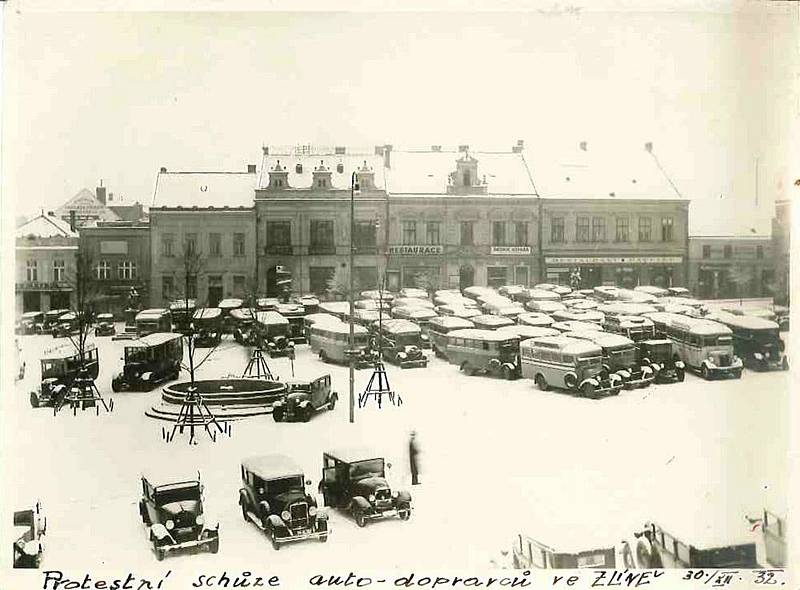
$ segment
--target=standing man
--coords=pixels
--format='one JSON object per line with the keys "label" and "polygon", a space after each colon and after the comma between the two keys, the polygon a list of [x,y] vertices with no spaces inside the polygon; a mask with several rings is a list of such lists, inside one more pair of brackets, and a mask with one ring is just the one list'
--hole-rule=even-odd
{"label": "standing man", "polygon": [[416,436],[416,431],[411,430],[409,444],[409,453],[410,467],[412,479],[412,485],[419,485],[419,477],[418,462],[419,448]]}

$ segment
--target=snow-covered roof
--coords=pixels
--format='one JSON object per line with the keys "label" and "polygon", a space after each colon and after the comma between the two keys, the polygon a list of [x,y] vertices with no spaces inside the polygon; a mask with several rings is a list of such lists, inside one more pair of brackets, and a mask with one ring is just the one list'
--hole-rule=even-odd
{"label": "snow-covered roof", "polygon": [[276,311],[258,311],[256,314],[256,321],[262,324],[283,324],[288,325],[289,323],[288,319],[281,314]]}
{"label": "snow-covered roof", "polygon": [[708,317],[709,319],[723,324],[729,327],[746,329],[751,330],[777,330],[779,326],[776,322],[760,317],[748,315],[739,315],[725,311],[712,312]]}
{"label": "snow-covered roof", "polygon": [[563,331],[577,332],[588,331],[603,332],[602,327],[595,323],[576,320],[565,320],[563,321],[558,321],[552,324],[553,328]]}
{"label": "snow-covered roof", "polygon": [[468,328],[450,331],[447,338],[459,338],[472,339],[491,342],[500,342],[512,339],[519,339],[518,335],[512,332],[496,330],[488,330],[472,328]]}
{"label": "snow-covered roof", "polygon": [[[457,170],[456,162],[466,154],[455,149],[438,151],[424,150],[414,151],[392,150],[389,157],[391,166],[386,171],[388,191],[392,194],[427,195],[446,195],[449,175]],[[485,178],[488,195],[528,196],[535,197],[536,193],[523,153],[507,152],[471,151],[465,153],[477,161],[477,180],[481,181]]]}
{"label": "snow-covered roof", "polygon": [[564,335],[575,338],[588,340],[593,342],[604,348],[623,346],[633,346],[633,341],[621,335],[611,333],[596,331],[587,331],[569,332]]}
{"label": "snow-covered roof", "polygon": [[496,327],[512,325],[514,321],[505,316],[489,314],[482,314],[484,315],[475,316],[469,319],[474,322],[472,323]]}
{"label": "snow-covered roof", "polygon": [[496,332],[501,333],[506,332],[521,338],[536,338],[548,336],[556,336],[561,333],[557,330],[549,327],[520,324],[518,324],[511,326],[506,326],[498,328]]}
{"label": "snow-covered roof", "polygon": [[313,188],[314,171],[330,172],[330,189],[350,191],[353,172],[373,172],[374,190],[384,190],[385,185],[383,156],[375,155],[374,151],[345,149],[343,154],[337,154],[335,149],[326,148],[304,150],[268,147],[269,153],[264,155],[257,185],[261,189],[269,187],[270,172],[283,171],[287,173],[288,190]]}
{"label": "snow-covered roof", "polygon": [[16,238],[37,237],[37,238],[58,237],[78,238],[78,232],[71,232],[69,223],[55,216],[46,215],[42,214],[30,220],[16,229]]}
{"label": "snow-covered roof", "polygon": [[438,316],[431,319],[430,324],[433,326],[437,326],[451,330],[474,328],[474,323],[467,319],[455,316]]}
{"label": "snow-covered roof", "polygon": [[55,211],[55,215],[62,218],[68,218],[73,209],[76,213],[76,219],[83,220],[119,221],[121,218],[104,204],[97,200],[95,193],[88,189],[84,188],[62,205]]}
{"label": "snow-covered roof", "polygon": [[168,172],[160,171],[157,176],[153,197],[150,208],[162,207],[205,208],[211,207],[218,208],[253,207],[257,177],[255,172]]}
{"label": "snow-covered roof", "polygon": [[266,480],[291,476],[303,475],[303,469],[292,459],[287,456],[275,454],[250,457],[242,461],[242,466],[247,470]]}
{"label": "snow-covered roof", "polygon": [[534,346],[551,349],[555,349],[567,354],[593,354],[600,356],[602,352],[599,346],[591,342],[568,337],[563,335],[557,336],[547,336],[523,340],[520,344],[521,348],[530,348]]}
{"label": "snow-covered roof", "polygon": [[174,340],[178,340],[182,338],[182,335],[178,333],[167,332],[161,332],[157,333],[154,333],[132,341],[130,343],[126,343],[125,347],[150,347],[155,346]]}
{"label": "snow-covered roof", "polygon": [[135,321],[146,320],[157,320],[161,318],[166,315],[169,311],[165,309],[159,308],[153,308],[140,311],[135,317]]}
{"label": "snow-covered roof", "polygon": [[382,329],[390,333],[419,333],[421,330],[419,326],[410,320],[402,319],[390,319],[382,322]]}

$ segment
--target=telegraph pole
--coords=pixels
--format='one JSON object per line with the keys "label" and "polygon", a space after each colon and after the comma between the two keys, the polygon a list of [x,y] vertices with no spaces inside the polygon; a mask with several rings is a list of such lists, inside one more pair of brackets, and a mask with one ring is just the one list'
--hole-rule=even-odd
{"label": "telegraph pole", "polygon": [[349,419],[350,423],[354,423],[355,411],[355,353],[354,330],[354,262],[354,197],[355,193],[359,188],[356,182],[356,172],[353,171],[351,178],[350,213],[350,240],[349,263],[349,354]]}

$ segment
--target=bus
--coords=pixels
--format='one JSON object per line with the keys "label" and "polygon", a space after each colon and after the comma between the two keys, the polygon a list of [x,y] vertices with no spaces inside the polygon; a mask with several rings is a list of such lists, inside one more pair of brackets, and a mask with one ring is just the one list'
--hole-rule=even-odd
{"label": "bus", "polygon": [[503,296],[507,297],[515,301],[517,296],[523,296],[528,289],[523,285],[507,285],[499,288],[498,293]]}
{"label": "bus", "polygon": [[453,330],[447,334],[446,354],[449,362],[459,367],[461,371],[470,376],[481,373],[503,378],[509,380],[519,378],[519,336],[498,330],[488,330],[472,328]]}
{"label": "bus", "polygon": [[445,305],[459,307],[464,307],[472,309],[477,309],[478,305],[476,300],[460,295],[449,294],[447,295],[436,295],[433,301],[435,306],[443,306]]}
{"label": "bus", "polygon": [[378,332],[375,337],[376,343],[380,348],[382,356],[391,362],[403,368],[426,367],[428,360],[422,350],[422,331],[418,325],[408,320],[402,319],[391,319],[380,324]]}
{"label": "bus", "polygon": [[542,290],[551,291],[561,296],[568,295],[572,293],[572,288],[568,286],[563,285],[559,285],[547,283],[542,283],[534,286],[534,289]]}
{"label": "bus", "polygon": [[310,330],[311,326],[318,322],[339,322],[340,320],[331,314],[319,312],[320,313],[314,313],[304,316],[304,334],[308,340],[310,337]]}
{"label": "bus", "polygon": [[[375,299],[361,299],[354,302],[354,309],[377,310],[382,309],[387,311],[391,308],[392,304],[388,301],[382,301]],[[349,309],[349,302],[348,304],[348,311]]]}
{"label": "bus", "polygon": [[607,303],[599,306],[597,309],[607,316],[615,316],[619,315],[634,316],[642,315],[648,313],[652,313],[658,311],[658,307],[654,305],[628,302],[616,302],[614,303]]}
{"label": "bus", "polygon": [[[322,320],[314,322],[309,329],[309,344],[312,352],[318,355],[320,360],[327,363],[349,363],[348,349],[350,351],[350,324],[339,321]],[[354,337],[354,350],[358,351],[356,358],[356,367],[369,366],[369,334],[367,329],[362,326],[353,325]]]}
{"label": "bus", "polygon": [[616,293],[618,301],[624,302],[644,304],[651,304],[658,301],[658,297],[641,291],[619,288]]}
{"label": "bus", "polygon": [[605,331],[623,335],[635,342],[655,338],[655,327],[651,319],[640,316],[615,315],[611,316],[607,316],[602,326]]}
{"label": "bus", "polygon": [[270,297],[263,298],[257,298],[256,305],[259,311],[273,311],[277,310],[277,306],[280,304],[280,300],[278,298]]}
{"label": "bus", "polygon": [[481,311],[476,307],[468,307],[457,304],[444,304],[436,307],[435,310],[440,316],[448,316],[459,317],[465,319],[469,319],[478,316],[483,315]]}
{"label": "bus", "polygon": [[241,308],[244,303],[242,299],[236,298],[227,298],[220,301],[217,306],[222,312],[222,321],[223,333],[232,334],[234,329],[235,329],[236,323],[235,319],[231,317],[230,313],[232,310]]}
{"label": "bus", "polygon": [[670,339],[675,344],[675,354],[691,369],[698,372],[706,380],[719,376],[730,376],[737,379],[741,377],[743,366],[742,360],[735,355],[733,345],[733,334],[730,328],[717,322],[705,319],[697,319],[675,314],[657,312],[646,315],[654,322],[657,335]]}
{"label": "bus", "polygon": [[701,316],[706,314],[708,311],[707,305],[703,301],[689,297],[667,296],[658,300],[658,305],[674,304],[678,305],[687,306],[695,309]]}
{"label": "bus", "polygon": [[292,303],[282,303],[277,306],[276,311],[286,318],[289,322],[290,326],[289,335],[290,339],[296,344],[306,343],[307,341],[304,332],[304,325],[305,309],[302,304]]}
{"label": "bus", "polygon": [[522,324],[518,324],[499,328],[496,331],[515,335],[522,340],[532,338],[537,338],[547,336],[557,336],[561,334],[561,332],[555,329],[548,327],[541,327]]}
{"label": "bus", "polygon": [[775,322],[754,316],[738,315],[722,311],[710,314],[707,318],[716,321],[728,327],[732,331],[734,352],[742,359],[745,367],[760,371],[775,370],[788,370],[789,366],[788,359],[785,353],[785,345],[779,334],[780,330],[779,325]]}
{"label": "bus", "polygon": [[643,365],[638,362],[637,349],[633,341],[621,335],[603,332],[583,331],[584,332],[566,333],[565,336],[590,341],[601,347],[603,356],[603,368],[606,374],[615,374],[622,380],[624,389],[642,388],[649,386],[655,379],[656,373],[653,368],[648,365]]}
{"label": "bus", "polygon": [[516,319],[517,324],[538,327],[551,327],[555,320],[550,316],[544,313],[538,312],[525,312],[527,313],[519,314]]}
{"label": "bus", "polygon": [[330,302],[326,302],[320,303],[319,310],[320,312],[332,315],[342,320],[349,311],[350,307],[349,302],[345,301],[332,301]]}
{"label": "bus", "polygon": [[657,312],[658,311],[683,315],[699,318],[703,315],[701,313],[697,308],[680,304],[658,302],[653,306]]}
{"label": "bus", "polygon": [[509,304],[499,301],[490,301],[484,304],[483,309],[485,314],[502,316],[514,319],[515,318],[522,313],[526,313],[524,307],[518,303],[513,303]]}
{"label": "bus", "polygon": [[514,325],[514,320],[503,316],[485,314],[470,318],[477,329],[492,330],[505,326]]}
{"label": "bus", "polygon": [[431,300],[414,297],[400,297],[392,301],[391,306],[392,308],[399,307],[404,307],[423,308],[434,309],[435,305]]}
{"label": "bus", "polygon": [[377,300],[385,302],[390,302],[394,299],[394,295],[390,292],[383,290],[365,290],[360,293],[360,297],[363,299],[370,299]]}
{"label": "bus", "polygon": [[559,301],[545,301],[532,299],[525,302],[525,308],[530,311],[550,314],[559,311],[566,310],[566,306]]}
{"label": "bus", "polygon": [[617,395],[622,387],[622,380],[616,375],[603,376],[603,362],[602,349],[594,343],[561,335],[522,340],[520,350],[522,377],[533,379],[539,390],[546,391],[552,387],[576,393],[583,397],[595,399],[611,395]]}
{"label": "bus", "polygon": [[554,322],[551,327],[562,332],[600,331],[604,330],[599,324],[592,322],[576,321],[569,320],[565,321]]}
{"label": "bus", "polygon": [[569,309],[580,310],[595,310],[599,308],[600,304],[595,300],[580,296],[577,296],[573,298],[562,299],[562,303]]}
{"label": "bus", "polygon": [[428,300],[429,295],[426,290],[417,288],[405,287],[407,288],[401,288],[398,294],[399,298],[415,298]]}
{"label": "bus", "polygon": [[557,311],[552,314],[552,318],[556,321],[579,321],[591,323],[595,323],[599,325],[604,324],[605,316],[601,311],[595,310],[581,310],[572,308],[574,309],[563,310]]}
{"label": "bus", "polygon": [[612,301],[619,300],[619,288],[614,286],[602,285],[593,288],[592,292],[592,296],[600,301]]}
{"label": "bus", "polygon": [[479,296],[484,295],[490,295],[494,294],[497,295],[497,291],[491,287],[483,286],[471,286],[463,289],[463,294],[464,296],[474,300],[477,300]]}
{"label": "bus", "polygon": [[140,337],[159,332],[172,332],[172,318],[170,312],[166,309],[154,308],[141,311],[135,316],[135,323],[137,336]]}
{"label": "bus", "polygon": [[220,343],[222,336],[221,315],[222,313],[220,309],[216,308],[200,308],[195,310],[192,317],[192,326],[195,334],[194,341],[195,346],[202,347],[213,347]]}
{"label": "bus", "polygon": [[[354,309],[353,318],[353,322],[370,329],[373,324],[375,324],[382,320],[384,321],[392,318],[392,316],[386,310],[380,311],[376,309],[372,310],[368,309]],[[344,316],[342,321],[348,323],[350,320],[349,310]]]}
{"label": "bus", "polygon": [[196,309],[196,299],[177,299],[170,302],[169,307],[172,319],[174,330],[178,332],[188,332],[192,319],[194,313]]}
{"label": "bus", "polygon": [[431,319],[428,324],[428,334],[434,354],[438,357],[447,358],[447,334],[454,330],[474,328],[474,323],[466,319],[455,316],[438,316]]}

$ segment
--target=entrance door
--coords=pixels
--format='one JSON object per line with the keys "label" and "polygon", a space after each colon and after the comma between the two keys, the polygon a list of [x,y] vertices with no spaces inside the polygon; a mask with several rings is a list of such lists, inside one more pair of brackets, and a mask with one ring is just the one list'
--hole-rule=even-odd
{"label": "entrance door", "polygon": [[584,266],[580,268],[580,288],[584,289],[599,286],[602,284],[602,268],[597,266]]}
{"label": "entrance door", "polygon": [[207,299],[207,307],[216,307],[223,298],[222,276],[209,276],[208,292]]}
{"label": "entrance door", "polygon": [[400,270],[386,270],[386,289],[391,292],[398,292],[400,289]]}
{"label": "entrance door", "polygon": [[517,266],[515,269],[515,284],[520,285],[527,287],[529,283],[529,268],[526,266]]}
{"label": "entrance door", "polygon": [[461,290],[474,285],[474,268],[469,265],[462,265],[459,270],[459,286]]}
{"label": "entrance door", "polygon": [[37,311],[41,311],[41,296],[39,292],[35,291],[27,291],[23,293],[23,312]]}

